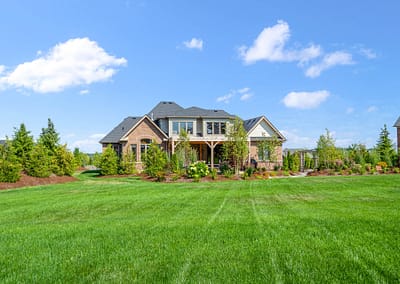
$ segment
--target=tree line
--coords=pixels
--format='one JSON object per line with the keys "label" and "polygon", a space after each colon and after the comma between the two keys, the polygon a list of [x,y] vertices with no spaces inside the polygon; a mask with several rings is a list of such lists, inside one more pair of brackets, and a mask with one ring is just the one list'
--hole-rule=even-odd
{"label": "tree line", "polygon": [[0,182],[14,182],[19,181],[22,172],[33,177],[48,177],[52,175],[63,176],[72,176],[76,169],[84,163],[88,163],[89,157],[85,154],[80,152],[79,149],[75,149],[73,153],[67,149],[67,144],[61,145],[59,134],[56,130],[53,122],[49,117],[47,127],[43,128],[38,139],[36,141],[30,131],[28,131],[24,123],[20,124],[19,128],[14,128],[14,132],[10,140],[7,136],[5,144],[0,146]]}

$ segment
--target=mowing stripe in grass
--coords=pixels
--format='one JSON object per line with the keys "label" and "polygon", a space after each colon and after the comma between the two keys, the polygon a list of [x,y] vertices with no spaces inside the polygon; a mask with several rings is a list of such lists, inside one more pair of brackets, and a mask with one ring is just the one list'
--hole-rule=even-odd
{"label": "mowing stripe in grass", "polygon": [[[180,271],[175,283],[185,283],[186,281],[186,275],[191,263],[194,255],[191,251],[190,254],[187,258],[181,270]],[[203,228],[204,233],[215,220],[218,217],[225,206],[227,200],[226,196],[228,192],[227,191],[222,202],[215,212],[208,221],[206,225]],[[204,245],[200,252],[202,253],[205,249]]]}

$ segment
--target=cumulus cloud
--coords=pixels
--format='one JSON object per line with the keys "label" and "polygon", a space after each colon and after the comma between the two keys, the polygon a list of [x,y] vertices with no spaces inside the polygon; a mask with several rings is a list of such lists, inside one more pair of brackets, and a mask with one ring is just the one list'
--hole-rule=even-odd
{"label": "cumulus cloud", "polygon": [[[310,44],[305,48],[291,48],[287,46],[291,35],[289,26],[287,22],[280,20],[274,26],[264,28],[254,41],[251,46],[244,45],[239,48],[239,55],[245,64],[252,64],[262,60],[272,62],[295,62],[299,67],[304,68],[306,77],[313,78],[320,76],[322,72],[335,66],[356,64],[353,60],[352,54],[344,51],[336,51],[329,53],[325,53],[320,45]],[[369,59],[375,58],[376,54],[372,50],[363,48],[359,52]]]}
{"label": "cumulus cloud", "polygon": [[258,36],[251,47],[243,46],[238,49],[241,57],[246,64],[251,64],[261,60],[264,60],[272,62],[289,62],[296,61],[300,63],[308,62],[308,61],[321,55],[321,50],[320,46],[312,45],[303,49],[297,49],[289,50],[284,48],[290,37],[290,31],[288,23],[279,20],[278,23],[271,27],[264,28],[262,32]]}
{"label": "cumulus cloud", "polygon": [[315,78],[316,77],[320,76],[321,73],[326,70],[338,65],[347,65],[354,64],[354,62],[350,53],[345,52],[341,51],[337,51],[326,55],[323,57],[322,61],[309,67],[306,71],[305,73],[307,77]]}
{"label": "cumulus cloud", "polygon": [[192,49],[196,49],[201,50],[203,49],[203,40],[201,39],[193,38],[189,41],[184,41],[183,44],[186,48]]}
{"label": "cumulus cloud", "polygon": [[126,65],[127,61],[125,58],[118,58],[107,53],[98,43],[87,38],[75,38],[58,44],[49,50],[46,54],[38,53],[38,58],[32,61],[19,64],[15,69],[0,77],[0,86],[7,87],[28,89],[40,93],[49,93],[60,92],[69,87],[83,85],[88,85],[97,82],[109,80],[117,71],[116,67]]}
{"label": "cumulus cloud", "polygon": [[283,102],[286,107],[290,108],[305,109],[309,109],[316,108],[330,96],[329,92],[325,90],[318,90],[320,91],[308,92],[291,92],[284,97]]}
{"label": "cumulus cloud", "polygon": [[369,108],[368,106],[367,112],[369,113],[377,111],[379,109],[375,106],[370,106]]}

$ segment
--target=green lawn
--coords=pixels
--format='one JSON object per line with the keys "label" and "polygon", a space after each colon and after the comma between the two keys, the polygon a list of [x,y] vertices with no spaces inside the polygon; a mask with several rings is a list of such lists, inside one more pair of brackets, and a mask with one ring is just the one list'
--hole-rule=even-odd
{"label": "green lawn", "polygon": [[152,283],[156,282],[179,283],[251,283],[264,282],[315,283],[336,282],[359,283],[372,282],[389,283],[400,282],[400,175],[381,176],[297,178],[277,179],[262,181],[246,181],[162,184],[139,181],[133,178],[105,179],[82,176],[80,181],[68,184],[36,187],[0,192],[0,283],[78,283],[101,282],[114,283],[127,282]]}

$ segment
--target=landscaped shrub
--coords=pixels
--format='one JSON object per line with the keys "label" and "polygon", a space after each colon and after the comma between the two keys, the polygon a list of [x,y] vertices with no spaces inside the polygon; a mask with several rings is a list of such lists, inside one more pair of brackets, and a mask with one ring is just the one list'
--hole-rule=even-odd
{"label": "landscaped shrub", "polygon": [[58,176],[65,176],[63,175],[71,176],[73,175],[75,171],[76,165],[73,153],[67,150],[66,145],[62,146],[57,146],[53,155],[52,160],[52,164],[51,166],[52,172]]}
{"label": "landscaped shrub", "polygon": [[21,166],[17,161],[13,162],[6,160],[0,159],[0,182],[7,182],[14,183],[18,181],[20,179],[21,175],[21,171],[22,167]]}
{"label": "landscaped shrub", "polygon": [[210,175],[213,180],[215,180],[217,176],[217,169],[213,168],[210,172]]}
{"label": "landscaped shrub", "polygon": [[249,168],[246,168],[243,174],[242,178],[245,179],[246,179],[252,176],[256,170],[252,167],[247,167]]}
{"label": "landscaped shrub", "polygon": [[146,153],[143,158],[144,162],[145,169],[144,171],[150,176],[157,179],[158,180],[164,176],[165,178],[165,172],[167,165],[167,157],[166,153],[162,150],[160,148],[157,144],[153,143],[151,143],[148,148]]}
{"label": "landscaped shrub", "polygon": [[207,165],[203,161],[199,161],[189,165],[189,166],[187,169],[187,174],[189,178],[199,178],[207,176],[209,174],[209,170]]}
{"label": "landscaped shrub", "polygon": [[169,162],[169,167],[172,172],[180,175],[184,167],[183,157],[183,153],[182,151],[178,151],[171,155]]}
{"label": "landscaped shrub", "polygon": [[0,182],[16,182],[20,179],[21,173],[22,168],[10,146],[10,145],[6,144],[5,146],[0,146]]}
{"label": "landscaped shrub", "polygon": [[114,175],[118,174],[118,157],[111,145],[108,145],[107,147],[101,155],[100,159],[99,160],[100,174],[103,175]]}
{"label": "landscaped shrub", "polygon": [[386,172],[388,167],[387,163],[385,161],[381,161],[377,163],[377,170],[381,170],[382,172]]}
{"label": "landscaped shrub", "polygon": [[129,175],[130,174],[134,174],[137,172],[136,167],[136,157],[135,153],[128,152],[122,156],[122,158],[120,161],[119,170],[119,174],[125,174]]}
{"label": "landscaped shrub", "polygon": [[34,147],[27,157],[26,165],[25,169],[28,175],[34,177],[48,177],[50,176],[52,172],[51,165],[51,158],[49,154],[48,150],[43,144],[39,143],[34,146]]}

